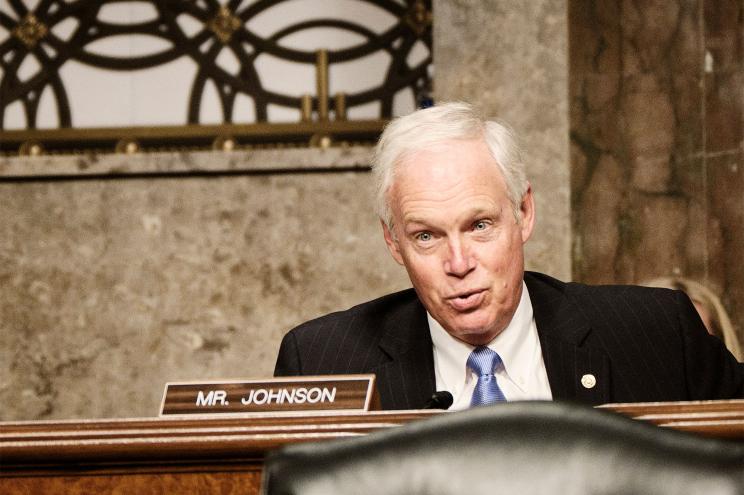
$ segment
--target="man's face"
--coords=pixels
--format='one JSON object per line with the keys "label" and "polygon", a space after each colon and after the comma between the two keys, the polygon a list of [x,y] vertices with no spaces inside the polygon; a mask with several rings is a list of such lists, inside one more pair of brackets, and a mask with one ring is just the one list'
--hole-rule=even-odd
{"label": "man's face", "polygon": [[419,297],[430,314],[454,337],[474,345],[487,344],[508,325],[520,300],[524,267],[523,245],[530,237],[534,223],[534,206],[531,189],[523,197],[520,210],[521,223],[516,222],[503,177],[483,140],[451,140],[412,155],[400,164],[388,195],[393,221],[393,233],[383,224],[385,239],[392,256],[405,267]]}

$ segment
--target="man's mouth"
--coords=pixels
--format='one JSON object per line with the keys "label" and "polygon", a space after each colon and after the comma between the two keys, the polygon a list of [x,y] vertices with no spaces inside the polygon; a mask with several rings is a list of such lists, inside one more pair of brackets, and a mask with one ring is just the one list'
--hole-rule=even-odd
{"label": "man's mouth", "polygon": [[448,303],[457,311],[464,312],[472,310],[480,306],[486,293],[485,289],[475,289],[477,290],[465,291],[454,296],[447,298]]}

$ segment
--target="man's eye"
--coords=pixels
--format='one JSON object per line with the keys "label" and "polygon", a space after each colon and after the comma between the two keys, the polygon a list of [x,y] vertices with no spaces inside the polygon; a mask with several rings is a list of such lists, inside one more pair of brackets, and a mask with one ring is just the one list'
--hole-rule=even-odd
{"label": "man's eye", "polygon": [[429,242],[432,238],[432,234],[428,232],[421,232],[416,235],[416,239],[420,241]]}
{"label": "man's eye", "polygon": [[487,226],[486,222],[482,221],[478,221],[473,224],[473,229],[477,231],[478,230],[484,230],[488,227]]}

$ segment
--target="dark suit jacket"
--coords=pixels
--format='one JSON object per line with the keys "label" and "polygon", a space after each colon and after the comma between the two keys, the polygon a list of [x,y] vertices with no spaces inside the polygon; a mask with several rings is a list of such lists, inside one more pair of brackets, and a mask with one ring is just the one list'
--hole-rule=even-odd
{"label": "dark suit jacket", "polygon": [[[543,274],[526,272],[525,278],[532,304],[547,374],[554,399],[589,403],[665,401],[744,398],[744,365],[737,363],[718,338],[709,336],[689,298],[683,292],[630,286],[593,286],[561,282]],[[382,409],[416,409],[424,406],[435,390],[435,381],[432,344],[425,310],[412,288],[304,323],[288,333],[283,339],[275,368],[275,376],[376,373]],[[587,390],[581,383],[584,374],[594,374],[597,385]]]}

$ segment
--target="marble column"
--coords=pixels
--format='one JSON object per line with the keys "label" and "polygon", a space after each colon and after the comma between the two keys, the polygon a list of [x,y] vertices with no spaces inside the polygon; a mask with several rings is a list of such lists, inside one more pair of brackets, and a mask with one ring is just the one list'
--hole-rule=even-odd
{"label": "marble column", "polygon": [[744,89],[742,66],[742,12],[744,3],[740,0],[656,0],[642,3],[623,0],[573,0],[569,1],[571,126],[571,201],[574,232],[573,267],[574,279],[595,283],[639,283],[659,276],[678,275],[698,280],[721,295],[741,334],[744,321],[744,272],[740,254],[744,248],[744,174],[742,120]]}

